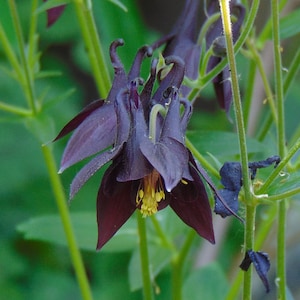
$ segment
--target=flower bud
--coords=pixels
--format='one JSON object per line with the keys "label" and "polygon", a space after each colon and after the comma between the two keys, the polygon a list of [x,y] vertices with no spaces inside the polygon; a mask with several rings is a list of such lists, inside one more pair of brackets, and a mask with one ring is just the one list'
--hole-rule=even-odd
{"label": "flower bud", "polygon": [[222,35],[222,36],[217,37],[213,42],[212,47],[213,55],[219,57],[225,57],[226,55],[226,43],[225,36]]}

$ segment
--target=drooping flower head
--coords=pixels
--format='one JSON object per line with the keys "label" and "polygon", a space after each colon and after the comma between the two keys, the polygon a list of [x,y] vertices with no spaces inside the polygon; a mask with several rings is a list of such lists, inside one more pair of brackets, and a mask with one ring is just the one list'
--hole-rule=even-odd
{"label": "drooping flower head", "polygon": [[[115,69],[115,79],[110,93],[106,101],[100,100],[90,105],[66,125],[58,136],[60,138],[75,129],[64,152],[61,165],[61,171],[90,155],[95,155],[78,173],[72,182],[70,194],[72,198],[92,175],[108,162],[112,162],[103,177],[97,196],[98,250],[102,247],[126,221],[137,208],[145,216],[149,216],[169,205],[184,222],[193,228],[202,236],[212,242],[214,241],[211,211],[205,187],[201,179],[197,165],[192,155],[186,147],[184,142],[185,132],[192,110],[190,102],[180,97],[179,90],[184,76],[185,66],[183,61],[178,57],[173,56],[166,58],[166,63],[171,65],[171,69],[161,82],[157,90],[153,92],[156,73],[156,65],[155,60],[151,67],[150,76],[141,92],[138,91],[141,81],[139,77],[139,70],[143,58],[150,48],[142,48],[137,55],[130,72],[126,75],[123,67],[115,51],[120,42],[114,42],[111,47],[111,54],[113,65]],[[107,151],[108,146],[112,147]]]}

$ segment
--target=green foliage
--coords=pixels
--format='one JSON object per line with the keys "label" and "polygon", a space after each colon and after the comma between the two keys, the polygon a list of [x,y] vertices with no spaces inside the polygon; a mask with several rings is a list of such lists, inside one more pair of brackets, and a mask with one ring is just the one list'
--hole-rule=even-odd
{"label": "green foliage", "polygon": [[[125,67],[129,69],[137,49],[146,44],[151,44],[159,35],[147,27],[135,0],[70,1],[66,0],[32,1],[10,1],[1,2],[0,19],[0,147],[1,166],[0,181],[0,270],[0,283],[1,299],[90,299],[82,284],[83,280],[73,257],[75,249],[70,250],[70,236],[63,225],[66,220],[62,215],[58,199],[61,194],[62,203],[66,204],[69,185],[82,162],[58,177],[55,162],[59,162],[66,139],[52,145],[52,141],[60,129],[87,104],[105,94],[99,84],[106,75],[112,77],[113,71],[109,57],[109,45],[115,38],[123,38],[126,44],[117,50]],[[241,94],[248,102],[242,103],[244,111],[239,112],[245,121],[246,135],[245,145],[250,162],[280,153],[284,162],[278,175],[272,167],[259,171],[256,177],[240,194],[240,215],[247,218],[247,187],[251,193],[251,207],[257,207],[260,217],[253,241],[253,247],[275,253],[275,245],[264,242],[269,235],[274,242],[277,237],[270,231],[281,216],[272,213],[275,206],[287,197],[286,207],[299,201],[300,160],[299,155],[300,142],[299,107],[299,8],[290,11],[279,21],[279,34],[283,46],[281,54],[284,64],[271,63],[271,71],[259,68],[257,63],[264,60],[262,52],[273,37],[272,33],[274,22],[261,11],[251,16],[253,5],[264,1],[246,1],[248,10],[242,37],[245,42],[236,59]],[[223,235],[217,239],[212,263],[200,268],[195,268],[196,257],[210,253],[204,242],[193,234],[171,209],[166,209],[146,220],[151,282],[156,299],[173,299],[176,290],[183,290],[177,299],[226,299],[238,299],[242,284],[241,275],[234,276],[242,259],[240,254],[244,247],[244,225],[236,220],[216,229]],[[77,247],[82,251],[80,257],[88,274],[87,279],[95,299],[141,299],[143,285],[138,231],[135,216],[130,218],[100,252],[96,252],[97,234],[95,199],[104,169],[92,178],[68,207]],[[200,96],[195,103],[187,137],[193,147],[192,152],[207,170],[213,181],[220,187],[218,171],[225,161],[241,161],[241,134],[232,108],[230,121],[215,103],[215,95],[204,67],[200,65],[203,77],[190,84],[193,88],[191,95]],[[101,55],[95,51],[98,61],[91,61],[91,45],[82,30],[85,24],[80,22],[78,7],[84,8],[85,17],[93,16],[103,52],[103,60],[108,72],[98,65]],[[46,9],[60,4],[68,4],[62,16],[52,27],[46,29]],[[280,98],[278,84],[283,88],[284,104],[283,119],[280,119]],[[147,80],[151,58],[143,64],[142,77]],[[43,157],[41,145],[46,145],[53,163]],[[287,289],[285,299],[297,299],[296,291]],[[290,226],[291,240],[298,241],[297,228]],[[253,24],[256,17],[262,20],[263,28],[256,31]],[[274,82],[273,73],[277,74],[286,69],[282,80],[277,76]],[[279,138],[281,130],[286,130],[284,144]],[[247,134],[252,121],[256,124],[254,132]],[[281,219],[278,232],[284,232],[285,224]],[[256,116],[250,112],[250,106],[259,108]],[[250,228],[246,233],[252,235],[255,225]],[[280,1],[281,10],[288,1]],[[207,54],[202,50],[201,63]],[[261,77],[268,81],[257,84]],[[55,168],[52,176],[49,167]],[[262,288],[255,283],[254,289]],[[99,69],[102,77],[98,81]],[[270,113],[273,102],[274,112]],[[275,266],[275,256],[271,262]],[[288,242],[286,248],[292,247]]]}

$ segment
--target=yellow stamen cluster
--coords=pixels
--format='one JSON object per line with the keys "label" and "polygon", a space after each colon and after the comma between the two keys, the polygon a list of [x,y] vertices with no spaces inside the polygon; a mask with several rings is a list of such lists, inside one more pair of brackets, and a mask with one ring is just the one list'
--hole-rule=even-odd
{"label": "yellow stamen cluster", "polygon": [[156,213],[158,209],[158,203],[165,199],[165,195],[161,178],[159,173],[155,169],[150,174],[143,178],[139,187],[136,198],[136,202],[137,206],[140,206],[140,210],[144,217],[149,216]]}

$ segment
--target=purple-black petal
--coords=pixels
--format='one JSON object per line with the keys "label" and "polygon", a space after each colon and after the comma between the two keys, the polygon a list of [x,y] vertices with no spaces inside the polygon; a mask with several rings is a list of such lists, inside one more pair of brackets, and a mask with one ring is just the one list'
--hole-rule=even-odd
{"label": "purple-black petal", "polygon": [[[58,6],[51,8],[47,10],[47,27],[49,27],[54,24],[61,15],[62,14],[64,10],[66,5],[61,5],[59,6]],[[47,2],[47,0],[44,0],[44,2]]]}
{"label": "purple-black petal", "polygon": [[219,190],[219,195],[221,195],[222,199],[231,210],[229,210],[225,207],[223,203],[217,195],[215,195],[215,206],[214,211],[215,213],[220,215],[224,218],[228,216],[232,216],[234,211],[235,215],[238,211],[239,207],[238,197],[239,191],[233,191],[226,189],[223,189]]}
{"label": "purple-black petal", "polygon": [[267,274],[270,268],[270,261],[267,253],[259,251],[248,250],[246,253],[244,258],[241,264],[240,263],[240,268],[245,271],[247,271],[252,262],[256,271],[263,283],[266,289],[267,294],[270,290]]}
{"label": "purple-black petal", "polygon": [[166,66],[167,65],[173,64],[172,68],[171,69],[167,74],[161,81],[159,86],[153,96],[155,103],[159,103],[163,105],[165,105],[166,101],[167,101],[165,97],[164,96],[166,90],[171,87],[175,87],[179,88],[180,87],[184,77],[185,67],[184,62],[180,57],[174,56],[170,56],[165,59]]}
{"label": "purple-black petal", "polygon": [[105,101],[103,100],[96,100],[94,101],[88,105],[78,114],[70,121],[65,125],[53,141],[56,141],[68,134],[79,126],[91,113],[105,104]]}
{"label": "purple-black petal", "polygon": [[149,46],[143,46],[143,47],[139,49],[132,64],[131,68],[128,74],[128,82],[130,82],[133,80],[134,80],[140,76],[140,71],[142,62],[145,57],[151,57],[153,52],[152,48]]}
{"label": "purple-black petal", "polygon": [[95,157],[84,166],[76,175],[73,180],[71,184],[70,191],[70,199],[72,199],[78,192],[85,183],[103,166],[107,163],[112,160],[119,154],[123,147],[122,143],[111,150],[107,151],[106,151],[100,154]]}
{"label": "purple-black petal", "polygon": [[[184,121],[182,121],[180,109],[181,102],[180,101],[178,92],[177,88],[172,87],[170,92],[169,99],[170,104],[168,104],[169,108],[163,124],[161,135],[162,139],[166,137],[172,138],[178,141],[184,145],[185,131],[189,118],[189,116],[188,117],[184,111]],[[188,107],[188,111],[191,108],[189,107]],[[187,113],[189,114],[189,111]]]}
{"label": "purple-black petal", "polygon": [[166,189],[169,193],[179,182],[183,176],[183,172],[188,163],[188,155],[185,146],[176,140],[175,139],[166,137],[158,142],[157,143],[153,143],[147,138],[143,140],[140,146],[141,150],[143,154],[154,168],[159,172],[162,177],[163,177]]}
{"label": "purple-black petal", "polygon": [[90,113],[77,128],[69,140],[64,152],[61,163],[61,172],[72,165],[86,158],[103,150],[114,143],[116,136],[116,116],[113,103],[104,103],[102,106]]}
{"label": "purple-black petal", "polygon": [[137,88],[136,83],[132,83],[129,93],[130,110],[131,118],[131,123],[130,134],[124,147],[124,151],[122,153],[122,161],[118,175],[117,180],[122,182],[127,181],[140,179],[146,176],[151,172],[152,168],[148,161],[145,157],[141,151],[140,146],[142,139],[147,138],[148,134],[148,128],[145,119],[143,108],[139,96],[137,92]]}
{"label": "purple-black petal", "polygon": [[[185,2],[185,6],[182,13],[178,19],[170,35],[174,36],[167,42],[167,43],[165,48],[163,52],[163,56],[166,57],[172,55],[180,57],[184,62],[186,67],[185,72],[185,76],[191,79],[196,79],[198,76],[198,72],[199,60],[201,49],[197,42],[198,18],[200,13],[198,7],[199,9],[200,0],[189,0]],[[187,95],[190,89],[187,87],[182,87],[181,91],[183,95]]]}
{"label": "purple-black petal", "polygon": [[119,46],[123,46],[125,42],[121,39],[116,39],[118,40],[113,41],[110,46],[110,57],[112,65],[114,69],[114,79],[109,93],[107,97],[107,102],[113,102],[116,96],[117,96],[121,89],[126,88],[127,82],[127,78],[124,67],[119,57],[118,56],[116,51]]}
{"label": "purple-black petal", "polygon": [[98,194],[97,199],[97,212],[98,234],[98,238],[97,249],[100,250],[111,238],[128,219],[132,215],[136,208],[135,202],[134,201],[138,186],[136,182],[128,181],[130,182],[117,182],[116,177],[118,172],[118,168],[117,164],[113,164],[104,174]]}
{"label": "purple-black petal", "polygon": [[190,172],[193,178],[193,181],[187,181],[187,183],[180,182],[177,187],[174,188],[170,194],[170,206],[175,212],[186,224],[194,229],[198,234],[212,243],[215,243],[212,219],[212,215],[207,194],[203,183],[201,179],[195,169],[191,168]]}

